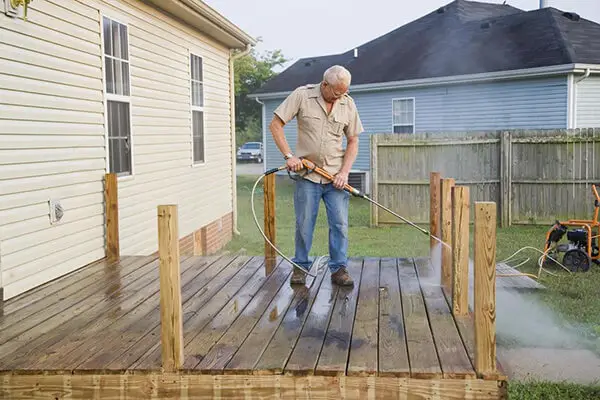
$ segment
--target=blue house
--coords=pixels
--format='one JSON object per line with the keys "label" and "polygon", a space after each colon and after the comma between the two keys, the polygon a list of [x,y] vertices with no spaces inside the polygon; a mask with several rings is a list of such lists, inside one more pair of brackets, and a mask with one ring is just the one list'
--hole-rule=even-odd
{"label": "blue house", "polygon": [[[410,23],[344,53],[300,59],[251,95],[263,105],[263,139],[265,147],[264,165],[268,169],[281,165],[283,160],[268,129],[274,110],[285,97],[298,86],[319,83],[326,68],[335,64],[344,65],[352,74],[352,83],[349,91],[357,105],[365,130],[360,140],[359,149],[350,183],[367,190],[371,152],[369,135],[383,133],[457,132],[510,129],[555,129],[600,127],[600,24],[585,19],[574,13],[547,7],[526,11],[511,6],[462,0],[456,0]],[[286,136],[293,149],[296,141],[296,124],[294,120],[285,127]]]}

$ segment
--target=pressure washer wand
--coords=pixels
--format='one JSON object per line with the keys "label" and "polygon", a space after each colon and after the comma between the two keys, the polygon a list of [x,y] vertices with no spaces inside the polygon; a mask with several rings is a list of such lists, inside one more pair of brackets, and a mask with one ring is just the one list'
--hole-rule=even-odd
{"label": "pressure washer wand", "polygon": [[[450,249],[452,247],[428,231],[418,226],[395,212],[377,202],[355,188],[345,183],[344,189],[353,195],[367,200],[372,203],[388,212],[437,241]],[[304,167],[309,171],[313,171],[331,181],[333,181],[334,177],[326,171],[308,160],[302,158],[301,160]],[[285,167],[280,167],[277,171],[282,169]]]}

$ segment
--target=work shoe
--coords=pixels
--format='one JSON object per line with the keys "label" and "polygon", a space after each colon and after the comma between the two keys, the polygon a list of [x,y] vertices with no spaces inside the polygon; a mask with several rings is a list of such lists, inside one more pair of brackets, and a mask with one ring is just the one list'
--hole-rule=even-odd
{"label": "work shoe", "polygon": [[306,282],[306,273],[302,271],[298,268],[294,268],[293,271],[290,281],[291,284],[305,284]]}
{"label": "work shoe", "polygon": [[355,283],[351,277],[348,273],[345,268],[341,268],[333,274],[331,276],[332,282],[338,285],[343,286],[351,286]]}

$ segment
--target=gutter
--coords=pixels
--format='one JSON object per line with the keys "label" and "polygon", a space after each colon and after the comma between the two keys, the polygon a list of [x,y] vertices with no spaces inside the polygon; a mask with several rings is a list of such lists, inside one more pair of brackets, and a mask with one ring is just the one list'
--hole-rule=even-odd
{"label": "gutter", "polygon": [[[350,89],[351,93],[369,92],[385,90],[416,88],[455,84],[460,84],[480,82],[497,81],[521,78],[529,78],[562,75],[568,73],[582,72],[586,69],[600,71],[600,65],[586,64],[566,64],[554,66],[485,73],[418,79],[367,84],[351,85]],[[260,98],[264,99],[285,97],[292,92],[288,91],[253,94],[249,95],[250,98]]]}
{"label": "gutter", "polygon": [[232,209],[233,219],[232,226],[234,235],[240,235],[238,227],[237,189],[236,160],[236,133],[235,110],[235,80],[234,61],[248,54],[252,48],[252,44],[247,44],[245,50],[237,54],[234,54],[234,50],[230,50],[229,65],[230,97],[230,116],[231,138],[232,147],[231,145],[232,157],[231,161],[232,173]]}
{"label": "gutter", "polygon": [[199,0],[179,0],[187,6],[200,14],[214,24],[218,26],[227,33],[243,43],[254,45],[256,44],[256,40],[247,34],[203,1]]}

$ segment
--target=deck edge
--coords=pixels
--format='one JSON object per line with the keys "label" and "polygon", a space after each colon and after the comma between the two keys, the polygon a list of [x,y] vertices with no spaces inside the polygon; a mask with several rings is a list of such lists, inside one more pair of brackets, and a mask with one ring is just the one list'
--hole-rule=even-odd
{"label": "deck edge", "polygon": [[239,398],[241,392],[262,398],[287,398],[303,392],[303,396],[333,399],[348,398],[370,398],[375,395],[380,398],[397,397],[399,393],[420,397],[428,397],[434,394],[446,399],[507,399],[507,381],[500,380],[464,379],[426,379],[379,377],[351,377],[256,375],[204,375],[196,373],[163,373],[87,374],[54,374],[20,375],[15,371],[10,373],[0,373],[0,392],[11,395],[15,398],[41,398],[44,394],[51,393],[58,398],[68,395],[73,399],[87,399],[91,393],[98,398],[111,397],[118,393],[121,399],[135,399],[160,393],[162,399],[218,398],[222,399]]}

